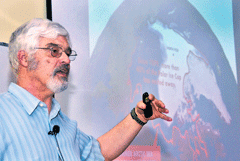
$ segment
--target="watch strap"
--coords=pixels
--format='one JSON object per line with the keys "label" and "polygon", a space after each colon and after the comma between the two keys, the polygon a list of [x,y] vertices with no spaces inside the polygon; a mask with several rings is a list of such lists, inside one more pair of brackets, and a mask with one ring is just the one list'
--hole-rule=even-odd
{"label": "watch strap", "polygon": [[134,107],[131,111],[131,113],[130,113],[132,118],[139,124],[142,126],[143,126],[147,123],[142,122],[138,117],[135,111],[135,109]]}

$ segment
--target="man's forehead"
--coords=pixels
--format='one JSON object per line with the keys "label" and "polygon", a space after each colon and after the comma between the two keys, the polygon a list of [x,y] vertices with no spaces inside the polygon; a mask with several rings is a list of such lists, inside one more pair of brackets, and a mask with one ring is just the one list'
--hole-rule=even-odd
{"label": "man's forehead", "polygon": [[58,36],[58,37],[54,39],[55,38],[48,38],[42,37],[39,39],[39,43],[40,45],[49,46],[57,46],[65,48],[69,48],[69,45],[67,40],[66,37],[62,36]]}

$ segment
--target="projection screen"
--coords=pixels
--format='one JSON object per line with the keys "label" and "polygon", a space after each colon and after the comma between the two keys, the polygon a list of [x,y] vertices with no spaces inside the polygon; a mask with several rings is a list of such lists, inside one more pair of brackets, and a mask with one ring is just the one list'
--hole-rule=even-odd
{"label": "projection screen", "polygon": [[[235,40],[240,40],[233,36],[235,23],[233,12],[234,6],[232,0],[220,0],[216,1],[202,0],[117,0],[113,1],[109,0],[74,0],[70,1],[52,0],[52,19],[62,24],[70,32],[72,47],[78,54],[77,59],[71,63],[70,85],[68,90],[56,96],[61,105],[64,112],[72,119],[76,120],[80,129],[86,133],[97,138],[109,130],[125,117],[142,98],[142,94],[146,92],[154,94],[158,99],[162,100],[170,111],[169,115],[174,119],[171,123],[158,119],[148,122],[126,151],[116,160],[223,160],[235,160],[240,158],[239,102],[236,51]],[[5,56],[1,61],[1,92],[6,91],[11,77],[7,63],[7,48],[3,43],[0,47],[1,55]]]}

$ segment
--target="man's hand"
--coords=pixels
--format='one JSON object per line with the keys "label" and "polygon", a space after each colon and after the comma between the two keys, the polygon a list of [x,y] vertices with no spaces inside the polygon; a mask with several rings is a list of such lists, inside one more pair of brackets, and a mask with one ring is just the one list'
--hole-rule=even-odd
{"label": "man's hand", "polygon": [[142,110],[146,109],[146,104],[143,103],[143,101],[138,102],[137,107],[136,105],[135,111],[138,116],[140,120],[146,123],[149,120],[153,120],[157,118],[159,118],[163,119],[167,121],[172,121],[172,118],[169,117],[164,114],[170,113],[169,112],[169,110],[165,108],[165,106],[163,102],[157,99],[156,99],[154,95],[150,94],[149,97],[149,98],[151,101],[151,103],[153,114],[151,117],[147,118],[144,115],[144,111]]}

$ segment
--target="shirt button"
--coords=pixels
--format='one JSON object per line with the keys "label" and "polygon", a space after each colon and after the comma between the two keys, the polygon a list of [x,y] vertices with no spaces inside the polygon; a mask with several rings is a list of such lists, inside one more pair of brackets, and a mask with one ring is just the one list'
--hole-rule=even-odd
{"label": "shirt button", "polygon": [[40,107],[43,107],[44,106],[41,102],[40,105]]}

